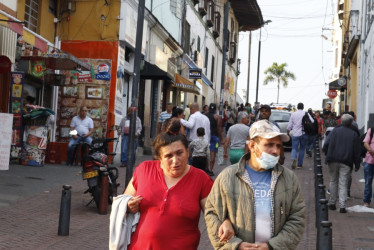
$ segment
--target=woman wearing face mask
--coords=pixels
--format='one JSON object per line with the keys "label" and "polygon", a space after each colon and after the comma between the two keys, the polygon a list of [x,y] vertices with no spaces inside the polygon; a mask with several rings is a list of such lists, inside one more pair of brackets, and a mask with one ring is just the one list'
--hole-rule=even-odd
{"label": "woman wearing face mask", "polygon": [[[289,140],[289,136],[281,133],[268,120],[260,120],[252,125],[249,132],[250,140],[247,145],[250,152],[244,155],[237,164],[231,165],[221,172],[215,181],[206,203],[205,218],[210,239],[214,248],[237,249],[295,249],[301,239],[305,223],[305,207],[299,182],[295,173],[291,170],[282,166],[278,162],[283,141]],[[219,229],[216,225],[219,218],[226,217],[230,219],[236,233],[234,237],[226,243],[219,242],[215,235]]]}

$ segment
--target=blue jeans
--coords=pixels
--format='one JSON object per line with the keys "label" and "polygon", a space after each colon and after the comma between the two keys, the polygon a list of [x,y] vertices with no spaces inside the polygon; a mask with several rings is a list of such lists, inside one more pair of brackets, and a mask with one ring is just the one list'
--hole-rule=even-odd
{"label": "blue jeans", "polygon": [[315,147],[316,135],[308,135],[307,144],[306,150],[309,151],[313,151],[314,147]]}
{"label": "blue jeans", "polygon": [[364,203],[368,203],[370,204],[372,196],[372,184],[374,173],[374,165],[372,164],[367,164],[369,163],[364,162],[364,173],[365,181],[364,196],[364,200],[363,198]]}
{"label": "blue jeans", "polygon": [[[121,148],[121,163],[123,164],[127,164],[128,162],[128,153],[129,141],[129,137],[128,135],[124,135],[123,137],[122,135]],[[138,140],[136,138],[134,144],[134,164],[136,160],[136,152],[138,144]]]}
{"label": "blue jeans", "polygon": [[92,141],[92,138],[89,136],[85,138],[83,138],[80,136],[79,135],[77,139],[71,138],[70,139],[68,144],[67,155],[67,164],[72,164],[74,160],[74,151],[77,146],[81,141],[85,142],[90,145],[91,145]]}
{"label": "blue jeans", "polygon": [[[294,160],[294,159],[298,158],[298,166],[302,166],[305,152],[305,148],[307,143],[307,135],[305,134],[301,136],[292,136],[292,144],[291,159]],[[297,153],[299,153],[298,157],[297,157]]]}

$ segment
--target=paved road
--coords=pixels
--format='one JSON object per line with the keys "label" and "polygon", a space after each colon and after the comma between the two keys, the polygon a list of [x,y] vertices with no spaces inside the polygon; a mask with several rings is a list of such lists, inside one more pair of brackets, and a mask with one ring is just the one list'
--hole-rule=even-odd
{"label": "paved road", "polygon": [[[0,249],[107,249],[108,243],[108,235],[109,215],[99,215],[94,205],[85,206],[90,200],[90,196],[82,193],[87,189],[87,183],[80,178],[80,167],[69,167],[61,165],[47,165],[43,167],[31,167],[12,164],[9,171],[0,171]],[[335,211],[329,211],[329,218],[333,225],[333,249],[358,249],[365,250],[374,249],[374,215],[370,213],[353,213],[341,214]],[[315,249],[316,236],[314,210],[314,189],[312,159],[305,159],[304,168],[300,170],[295,170],[301,183],[307,206],[307,224],[303,238],[297,249],[304,250]],[[57,236],[59,209],[63,183],[73,185],[72,198],[70,232],[69,236]],[[353,199],[348,201],[347,206],[362,204],[363,185],[362,180],[362,168],[358,173],[354,173],[353,177],[352,192]],[[213,249],[207,236],[204,221],[200,221],[201,238],[199,250],[208,250]],[[125,169],[120,169],[120,191],[124,189]],[[328,183],[327,167],[324,167],[324,181]],[[287,159],[285,165],[290,166],[290,153],[286,152]],[[216,166],[215,173],[219,173],[225,166]],[[138,162],[151,158],[148,156],[138,157]]]}

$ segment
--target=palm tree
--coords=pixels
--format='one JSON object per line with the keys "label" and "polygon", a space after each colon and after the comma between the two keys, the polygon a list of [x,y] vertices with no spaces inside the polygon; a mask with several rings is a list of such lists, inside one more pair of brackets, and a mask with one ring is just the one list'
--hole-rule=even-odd
{"label": "palm tree", "polygon": [[277,86],[278,90],[277,97],[277,103],[279,103],[279,91],[281,81],[283,83],[283,87],[287,87],[289,79],[295,80],[296,78],[293,73],[286,70],[285,68],[287,67],[287,63],[283,63],[279,65],[275,62],[274,61],[273,65],[264,71],[264,74],[266,74],[266,77],[264,81],[264,85],[266,85],[270,82],[277,81]]}

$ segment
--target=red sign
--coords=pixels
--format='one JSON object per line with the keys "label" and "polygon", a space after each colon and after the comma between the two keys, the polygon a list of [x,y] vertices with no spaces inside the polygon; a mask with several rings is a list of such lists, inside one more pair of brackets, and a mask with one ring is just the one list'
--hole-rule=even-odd
{"label": "red sign", "polygon": [[337,95],[337,91],[335,90],[329,90],[327,94],[329,98],[334,99]]}

